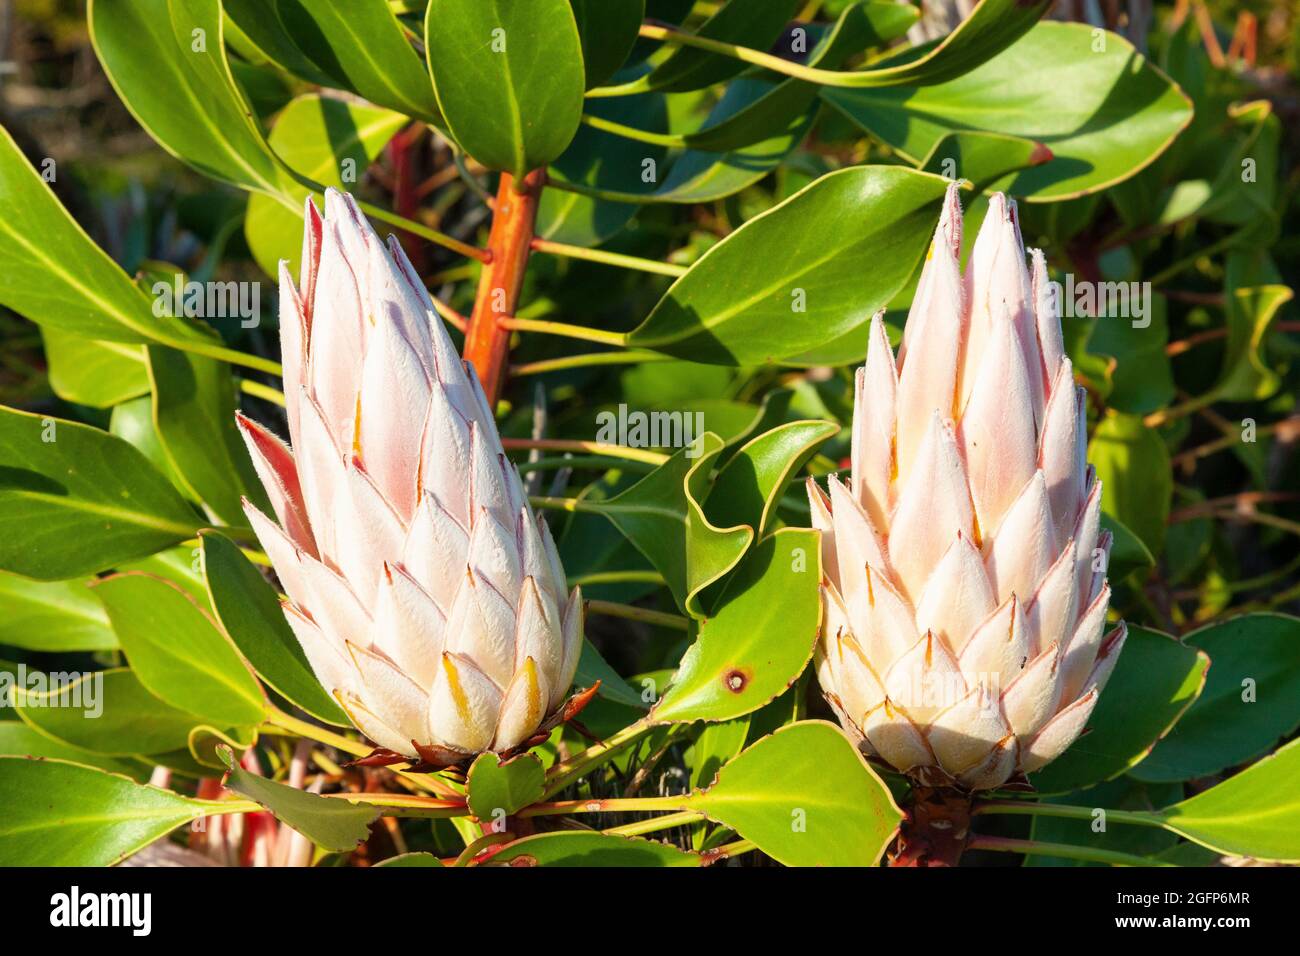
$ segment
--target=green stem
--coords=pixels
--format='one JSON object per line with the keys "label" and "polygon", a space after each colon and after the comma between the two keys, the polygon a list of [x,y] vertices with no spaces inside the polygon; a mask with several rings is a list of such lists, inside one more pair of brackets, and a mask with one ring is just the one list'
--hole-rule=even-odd
{"label": "green stem", "polygon": [[651,570],[622,570],[618,571],[596,572],[569,579],[569,586],[587,586],[592,584],[613,583],[643,583],[664,584],[665,580],[659,572]]}
{"label": "green stem", "polygon": [[637,621],[689,633],[690,624],[688,619],[678,615],[612,602],[597,600],[589,600],[585,602],[588,611],[603,615]]}
{"label": "green stem", "polygon": [[507,450],[529,450],[534,449],[567,452],[578,452],[614,458],[626,459],[656,466],[668,460],[669,456],[652,451],[598,441],[555,439],[538,439],[502,438],[502,445]]}
{"label": "green stem", "polygon": [[1192,266],[1201,258],[1211,256],[1237,243],[1240,238],[1239,233],[1232,233],[1209,245],[1202,248],[1179,260],[1149,279],[1151,287],[1158,289],[1161,285]]}
{"label": "green stem", "polygon": [[593,769],[613,758],[618,752],[635,742],[639,737],[653,729],[647,717],[643,718],[618,731],[607,739],[596,744],[560,763],[553,765],[546,775],[546,787],[540,800],[547,800],[556,793],[561,791]]}
{"label": "green stem", "polygon": [[510,367],[510,375],[514,377],[592,366],[626,364],[635,364],[672,361],[673,357],[661,353],[642,350],[626,350],[605,352],[580,354],[522,364]]}
{"label": "green stem", "polygon": [[[534,804],[520,811],[517,815],[523,817],[592,813],[677,810],[683,801],[681,797],[665,797],[621,798],[578,800],[571,800]],[[687,811],[693,816],[701,815],[691,811]]]}
{"label": "green stem", "polygon": [[423,800],[418,797],[410,800],[394,799],[389,796],[376,794],[347,792],[326,794],[326,798],[343,799],[356,806],[370,806],[380,810],[383,815],[396,817],[438,819],[469,816],[471,812],[464,802]]}
{"label": "green stem", "polygon": [[1145,867],[1152,866],[1168,867],[1176,865],[1164,861],[1116,851],[1063,844],[980,835],[976,835],[968,843],[967,850],[984,850],[1031,855],[1044,855],[1123,866]]}
{"label": "green stem", "polygon": [[[595,262],[657,274],[675,277],[681,276],[687,271],[687,267],[603,250],[587,248],[535,238],[531,244],[534,251]],[[553,181],[548,184],[556,188],[565,189],[568,184]]]}
{"label": "green stem", "polygon": [[278,362],[207,342],[167,337],[156,339],[159,343],[183,351],[227,362],[233,365],[244,367],[274,375],[278,377],[283,375],[282,366]]}
{"label": "green stem", "polygon": [[513,833],[507,831],[499,833],[488,833],[468,845],[453,865],[458,868],[467,866],[484,850],[492,846],[513,841],[515,837]]}
{"label": "green stem", "polygon": [[625,346],[627,334],[552,321],[511,318],[502,318],[497,321],[498,327],[514,331],[527,331],[548,334],[615,346]]}
{"label": "green stem", "polygon": [[563,498],[540,496],[530,496],[529,501],[534,508],[563,511],[571,513],[578,513],[601,514],[602,510],[597,504],[589,503],[583,499],[571,498]]}
{"label": "green stem", "polygon": [[631,836],[636,836],[681,826],[688,826],[704,819],[702,814],[692,811],[683,811],[667,814],[606,829],[601,832],[608,834]]}
{"label": "green stem", "polygon": [[[589,455],[585,456],[551,457],[543,458],[536,461],[519,463],[518,469],[521,474],[537,471],[557,470],[564,468],[586,468],[605,470],[611,466],[607,456]],[[643,471],[647,472],[652,469],[644,463],[630,461],[619,467],[625,467],[630,471]]]}
{"label": "green stem", "polygon": [[657,133],[636,128],[588,114],[583,114],[581,121],[585,125],[629,139],[654,145],[660,145],[672,148],[688,148],[688,137],[678,134]]}
{"label": "green stem", "polygon": [[240,390],[248,395],[268,401],[281,407],[285,407],[286,403],[283,392],[265,384],[242,377],[239,381]]}
{"label": "green stem", "polygon": [[[1080,806],[1061,805],[1029,800],[990,800],[976,804],[971,815],[996,814],[1041,816],[1090,821],[1095,818],[1096,809]],[[1103,809],[1107,822],[1125,823],[1134,825],[1160,828],[1164,825],[1157,816],[1148,812]]]}
{"label": "green stem", "polygon": [[720,859],[726,859],[757,850],[757,845],[751,840],[737,840],[705,853],[710,862]]}
{"label": "green stem", "polygon": [[356,756],[365,756],[371,753],[373,748],[305,721],[272,707],[268,711],[267,722],[273,725],[318,742]]}

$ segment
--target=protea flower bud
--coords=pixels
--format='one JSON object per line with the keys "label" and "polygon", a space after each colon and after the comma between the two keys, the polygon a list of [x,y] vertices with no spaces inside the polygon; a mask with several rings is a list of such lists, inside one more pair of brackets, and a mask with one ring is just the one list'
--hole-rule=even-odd
{"label": "protea flower bud", "polygon": [[1063,350],[1059,311],[1041,252],[1032,251],[1032,273],[1027,269],[1014,203],[994,194],[963,277],[960,272],[961,211],[955,186],[948,193],[895,362],[880,313],[872,318],[866,366],[857,372],[850,483],[829,479],[829,497],[808,481],[814,527],[822,531],[823,623],[816,659],[821,687],[844,725],[865,750],[929,786],[997,787],[1018,771],[1031,772],[1057,757],[1080,735],[1117,658],[1127,631],[1122,623],[1103,638],[1109,593],[1104,573],[1112,536],[1099,530],[1101,485],[1086,462],[1086,406]]}
{"label": "protea flower bud", "polygon": [[460,360],[424,288],[396,240],[381,243],[350,196],[329,190],[323,219],[309,199],[299,288],[280,266],[281,333],[287,417],[292,450],[262,427],[241,417],[239,423],[279,524],[246,503],[246,512],[289,598],[285,614],[321,684],[335,695],[358,729],[383,749],[441,766],[483,751],[508,752],[555,725],[575,672],[582,638],[582,601],[578,588],[566,594],[566,578],[547,526],[533,514],[516,471],[504,454],[494,419],[474,372]]}

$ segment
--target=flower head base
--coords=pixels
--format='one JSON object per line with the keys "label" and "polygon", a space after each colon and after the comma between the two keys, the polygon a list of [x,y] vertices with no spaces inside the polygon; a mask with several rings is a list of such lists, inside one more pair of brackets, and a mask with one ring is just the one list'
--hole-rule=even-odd
{"label": "flower head base", "polygon": [[960,271],[961,212],[956,187],[950,188],[912,305],[896,361],[880,313],[872,318],[866,366],[857,372],[850,483],[829,479],[829,496],[808,481],[813,523],[823,536],[823,626],[816,657],[821,687],[844,725],[864,749],[929,786],[997,788],[1018,772],[1031,772],[1057,757],[1081,734],[1127,635],[1123,624],[1104,634],[1110,590],[1104,575],[1112,537],[1099,529],[1101,484],[1087,465],[1085,401],[1063,349],[1059,314],[1041,252],[1033,251],[1028,270],[1013,202],[994,194],[963,275]]}
{"label": "flower head base", "polygon": [[296,288],[283,261],[280,270],[280,316],[286,407],[292,450],[262,427],[241,417],[239,423],[279,524],[246,503],[247,514],[289,597],[284,612],[319,680],[339,701],[358,729],[387,751],[441,765],[481,752],[513,750],[555,724],[575,672],[582,639],[582,602],[578,588],[566,594],[566,579],[552,538],[527,501],[518,474],[506,459],[490,410],[473,370],[460,360],[422,284],[395,239],[382,244],[349,195],[330,190],[323,218],[308,200],[300,282]]}

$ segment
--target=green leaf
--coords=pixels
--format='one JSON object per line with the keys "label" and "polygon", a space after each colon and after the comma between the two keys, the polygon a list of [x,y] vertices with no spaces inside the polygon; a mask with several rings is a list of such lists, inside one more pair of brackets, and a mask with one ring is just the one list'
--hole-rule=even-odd
{"label": "green leaf", "polygon": [[579,867],[695,867],[703,864],[700,856],[654,840],[593,832],[551,832],[530,836],[514,842],[490,858],[487,865]]}
{"label": "green leaf", "polygon": [[[1160,828],[1121,824],[1111,825],[1100,831],[1094,829],[1095,820],[1065,818],[1033,814],[1030,838],[1034,841],[1109,850],[1151,858],[1182,842],[1176,835]],[[1125,776],[1098,786],[1084,793],[1072,793],[1040,801],[1044,803],[1138,812],[1149,811],[1177,800],[1183,795],[1180,787],[1167,785],[1149,787]],[[1023,865],[1029,867],[1068,866],[1099,866],[1107,864],[1035,854],[1026,857]]]}
{"label": "green leaf", "polygon": [[[1060,757],[1034,774],[1030,781],[1042,793],[1064,793],[1105,781],[1141,763],[1200,695],[1210,663],[1208,656],[1158,631],[1132,626],[1120,657],[1088,723],[1089,730]],[[1142,707],[1134,707],[1134,701],[1142,701]]]}
{"label": "green leaf", "polygon": [[11,756],[58,759],[86,765],[138,779],[151,773],[146,766],[129,758],[117,759],[81,749],[42,734],[19,721],[0,721],[0,756]]}
{"label": "green leaf", "polygon": [[1099,422],[1089,443],[1088,458],[1102,484],[1101,507],[1104,513],[1113,517],[1137,534],[1152,554],[1157,556],[1162,553],[1172,493],[1172,476],[1168,448],[1159,433],[1147,427],[1140,416],[1121,414],[1110,411]]}
{"label": "green leaf", "polygon": [[526,4],[502,0],[432,0],[425,21],[426,54],[439,104],[455,141],[484,166],[512,173],[517,178],[559,157],[569,145],[580,123],[585,85],[581,41],[569,0],[533,0]]}
{"label": "green leaf", "polygon": [[1170,359],[1165,350],[1168,340],[1167,299],[1162,295],[1154,293],[1146,298],[1147,314],[1144,321],[1109,315],[1090,322],[1091,330],[1085,347],[1089,354],[1108,357],[1106,377],[1111,388],[1105,393],[1106,407],[1129,414],[1142,415],[1167,407],[1176,395]]}
{"label": "green leaf", "polygon": [[56,652],[113,650],[119,646],[103,609],[82,580],[40,582],[0,571],[0,643],[35,651]]}
{"label": "green leaf", "polygon": [[263,680],[288,700],[325,722],[340,726],[350,726],[350,722],[332,697],[320,686],[299,643],[285,620],[276,592],[236,545],[219,533],[208,530],[201,533],[203,573],[212,607],[222,628]]}
{"label": "green leaf", "polygon": [[470,766],[467,777],[467,799],[469,807],[478,821],[488,826],[540,800],[544,793],[544,771],[541,761],[532,753],[525,753],[502,762],[495,753],[483,753],[478,756]]}
{"label": "green leaf", "polygon": [[592,502],[587,506],[608,518],[646,557],[664,577],[678,605],[692,615],[702,615],[698,599],[699,592],[733,568],[753,539],[753,530],[747,527],[721,529],[711,524],[698,503],[705,493],[711,464],[723,448],[722,440],[709,431],[681,450],[632,487],[609,500]]}
{"label": "green leaf", "polygon": [[781,728],[756,742],[721,769],[713,786],[693,792],[682,804],[736,830],[772,858],[788,866],[876,866],[903,818],[890,793],[855,748],[834,725],[823,721],[804,721]]}
{"label": "green leaf", "polygon": [[818,533],[810,530],[787,528],[776,532],[755,546],[743,559],[724,587],[717,606],[700,626],[698,639],[687,651],[669,689],[652,709],[652,719],[662,722],[730,719],[756,710],[785,691],[811,659],[820,621],[820,557]]}
{"label": "green leaf", "polygon": [[233,646],[189,596],[172,583],[136,571],[107,577],[95,585],[95,594],[103,604],[136,675],[149,691],[170,705],[190,711],[221,726],[249,726],[261,723],[267,706],[260,688]]}
{"label": "green leaf", "polygon": [[368,837],[370,825],[379,818],[380,808],[364,804],[354,804],[344,798],[329,798],[294,788],[251,773],[239,766],[229,748],[220,748],[220,753],[227,769],[225,784],[227,788],[258,803],[284,823],[327,851],[343,853],[352,851]]}
{"label": "green leaf", "polygon": [[1280,614],[1260,613],[1244,615],[1200,629],[1183,637],[1184,642],[1209,656],[1210,668],[1204,691],[1147,759],[1132,770],[1132,775],[1145,781],[1178,781],[1208,776],[1249,761],[1270,750],[1281,739],[1289,737],[1300,725],[1300,619]]}
{"label": "green leaf", "polygon": [[378,867],[419,868],[442,868],[444,865],[439,858],[430,853],[424,852],[410,852],[391,857],[374,865]]}
{"label": "green leaf", "polygon": [[[765,50],[780,37],[786,24],[794,15],[799,0],[728,0],[694,33],[702,37]],[[685,46],[678,46],[640,83],[646,87],[671,92],[684,92],[702,88],[737,75],[747,68],[743,61]]]}
{"label": "green leaf", "polygon": [[1238,774],[1210,789],[1159,812],[1166,827],[1202,845],[1223,853],[1247,856],[1263,861],[1300,862],[1300,789],[1294,784],[1300,773],[1300,740],[1295,740]]}
{"label": "green leaf", "polygon": [[1283,284],[1246,288],[1228,288],[1227,317],[1228,337],[1221,376],[1212,393],[1217,401],[1246,401],[1267,398],[1277,391],[1282,382],[1279,374],[1265,362],[1262,351],[1264,341],[1281,308],[1293,298],[1293,291]]}
{"label": "green leaf", "polygon": [[[660,188],[640,201],[682,203],[702,203],[730,196],[758,181],[778,166],[804,138],[813,121],[814,113],[807,109],[791,113],[766,139],[724,153],[690,148],[676,160]],[[779,85],[760,78],[742,77],[731,82],[705,121],[706,128],[723,125],[775,93]]]}
{"label": "green leaf", "polygon": [[1012,172],[1038,165],[1051,160],[1051,151],[1041,143],[1028,139],[996,133],[973,131],[957,131],[941,136],[920,164],[921,170],[954,179],[965,179],[971,181],[977,191],[982,191]]}
{"label": "green leaf", "polygon": [[129,778],[58,760],[0,756],[0,803],[6,810],[0,821],[0,866],[109,866],[134,853],[184,823],[203,817],[217,806],[214,802],[194,800],[156,787],[138,784]]}
{"label": "green leaf", "polygon": [[628,335],[629,347],[645,347],[700,362],[731,365],[777,361],[817,348],[827,341],[862,333],[853,355],[865,354],[867,320],[905,286],[928,245],[946,183],[942,178],[900,167],[867,166],[830,173],[773,208],[754,217],[709,250],[661,299],[644,323]]}
{"label": "green leaf", "polygon": [[64,401],[100,408],[107,408],[149,392],[150,385],[144,359],[144,352],[139,346],[118,342],[99,341],[52,326],[46,326],[41,329],[51,389]]}
{"label": "green leaf", "polygon": [[[817,84],[791,78],[778,81],[760,96],[730,114],[718,117],[717,121],[685,135],[685,144],[692,149],[726,152],[777,136],[789,128],[796,118],[808,113],[820,89]],[[872,0],[846,7],[835,24],[823,35],[808,57],[808,65],[821,68],[837,67],[848,57],[870,48],[882,46],[904,34],[919,17],[919,9],[910,6]]]}
{"label": "green leaf", "polygon": [[[1052,150],[1052,161],[1007,176],[995,186],[1032,201],[1062,200],[1094,192],[1130,177],[1162,153],[1192,118],[1191,104],[1176,86],[1117,35],[1097,32],[1082,24],[1043,22],[991,60],[980,57],[975,68],[950,81],[922,88],[870,89],[824,89],[821,96],[857,124],[917,164],[945,136],[961,130],[994,132],[1039,141]],[[1035,20],[1046,4],[1036,4]],[[995,5],[987,0],[981,10]]]}
{"label": "green leaf", "polygon": [[730,720],[705,724],[703,729],[683,756],[690,769],[689,786],[694,788],[710,786],[715,780],[719,769],[733,758],[743,749],[750,727],[750,714]]}
{"label": "green leaf", "polygon": [[[547,173],[550,180],[629,196],[629,202],[616,202],[557,187],[542,191],[534,233],[541,238],[592,247],[616,235],[637,212],[644,186],[641,178],[650,160],[657,171],[667,153],[666,147],[641,142],[582,124],[564,154],[555,160]],[[591,100],[585,110],[591,116],[625,125],[633,123],[654,133],[667,129],[667,113],[663,94],[652,93],[643,95]]]}
{"label": "green leaf", "polygon": [[167,151],[205,175],[252,191],[280,197],[285,176],[236,84],[225,57],[221,0],[89,0],[87,14],[92,42],[104,71],[124,103],[143,128]]}
{"label": "green leaf", "polygon": [[[81,676],[47,694],[29,692],[21,694],[17,709],[22,720],[39,732],[84,750],[107,755],[158,754],[187,747],[191,731],[202,722],[199,717],[172,707],[150,694],[130,669],[118,668]],[[82,706],[65,706],[69,701]]]}
{"label": "green leaf", "polygon": [[29,164],[8,131],[0,128],[0,303],[47,328],[78,337],[131,344],[153,341],[182,344],[204,338],[195,328],[174,318],[153,316],[148,298],[109,256],[94,243],[60,203],[43,177]]}
{"label": "green leaf", "polygon": [[600,684],[597,695],[613,702],[632,707],[643,711],[647,709],[646,703],[642,701],[640,694],[632,688],[622,676],[608,664],[590,640],[584,639],[575,676],[575,687],[590,687],[599,680]]}
{"label": "green leaf", "polygon": [[43,580],[66,579],[103,570],[121,562],[146,555],[192,536],[197,523],[194,513],[160,473],[128,442],[86,425],[0,407],[0,568]]}
{"label": "green leaf", "polygon": [[638,31],[645,14],[645,0],[569,0],[580,36],[586,87],[590,89],[605,82],[623,65],[638,37]]}
{"label": "green leaf", "polygon": [[1107,568],[1107,576],[1115,581],[1125,578],[1135,572],[1145,573],[1154,566],[1155,560],[1148,548],[1128,527],[1111,515],[1103,513],[1100,518],[1101,528],[1112,533],[1112,547]]}
{"label": "green leaf", "polygon": [[[409,120],[403,114],[362,103],[307,93],[292,100],[277,117],[268,142],[289,168],[324,186],[347,189],[343,176],[346,168],[354,184],[392,138]],[[258,264],[271,276],[278,276],[278,262],[286,258],[291,276],[300,274],[304,206],[309,190],[295,183],[284,188],[297,202],[292,209],[274,198],[255,193],[250,197],[244,227],[249,246]]]}
{"label": "green leaf", "polygon": [[147,351],[153,394],[153,413],[158,437],[178,476],[223,524],[245,525],[241,500],[246,497],[264,511],[270,506],[235,424],[236,388],[229,363],[160,346],[149,346]]}
{"label": "green leaf", "polygon": [[423,65],[386,0],[224,0],[225,11],[269,57],[311,82],[348,89],[375,104],[441,126],[442,120]]}
{"label": "green leaf", "polygon": [[731,457],[720,471],[706,500],[706,511],[712,523],[720,527],[747,525],[755,529],[756,536],[761,539],[772,529],[776,507],[789,484],[823,443],[840,431],[837,424],[821,421],[797,421],[781,425],[748,441]]}

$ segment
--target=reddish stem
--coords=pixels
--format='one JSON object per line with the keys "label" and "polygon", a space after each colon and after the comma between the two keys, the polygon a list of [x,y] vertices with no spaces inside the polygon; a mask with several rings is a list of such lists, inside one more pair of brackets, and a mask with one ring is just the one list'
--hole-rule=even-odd
{"label": "reddish stem", "polygon": [[889,866],[917,867],[956,866],[970,839],[971,797],[951,789],[918,787],[913,791],[914,801],[901,827],[897,847],[889,860]]}
{"label": "reddish stem", "polygon": [[501,173],[488,246],[489,260],[482,269],[476,299],[466,335],[464,358],[474,365],[490,404],[495,405],[504,379],[510,331],[500,326],[499,320],[514,315],[523,282],[533,237],[538,204],[544,179],[544,170],[536,170],[526,175],[518,190],[512,175]]}
{"label": "reddish stem", "polygon": [[[387,148],[393,172],[392,184],[394,212],[407,219],[418,220],[420,210],[419,173],[417,166],[418,154],[417,147],[423,133],[423,127],[418,123],[399,131],[390,141]],[[427,270],[426,243],[417,237],[405,232],[399,232],[399,239],[418,274],[423,274]]]}

